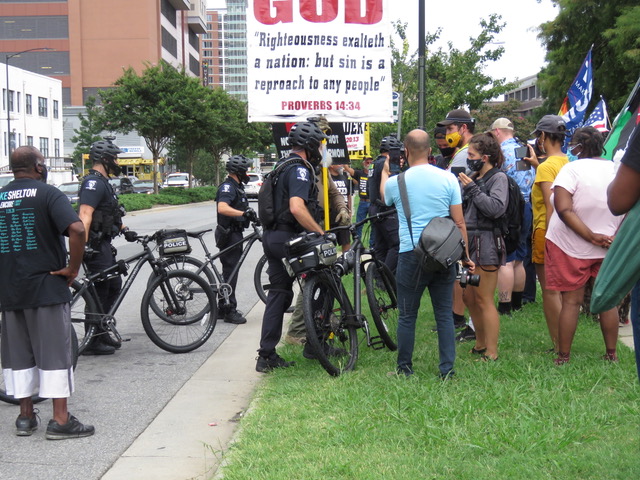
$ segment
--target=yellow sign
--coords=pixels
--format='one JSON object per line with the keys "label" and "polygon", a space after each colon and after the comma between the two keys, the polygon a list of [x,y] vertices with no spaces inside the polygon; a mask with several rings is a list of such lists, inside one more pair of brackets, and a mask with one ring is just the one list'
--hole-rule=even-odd
{"label": "yellow sign", "polygon": [[365,122],[364,130],[364,134],[365,140],[364,149],[355,151],[349,151],[349,156],[350,160],[361,160],[367,157],[371,157],[370,140],[370,124]]}

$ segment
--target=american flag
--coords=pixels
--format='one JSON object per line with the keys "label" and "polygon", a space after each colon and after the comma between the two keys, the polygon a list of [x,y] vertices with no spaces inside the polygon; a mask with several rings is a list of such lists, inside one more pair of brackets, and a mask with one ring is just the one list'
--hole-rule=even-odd
{"label": "american flag", "polygon": [[595,128],[601,132],[609,132],[608,123],[608,118],[605,100],[601,96],[601,99],[598,103],[593,111],[587,120],[585,121],[584,126],[590,126]]}

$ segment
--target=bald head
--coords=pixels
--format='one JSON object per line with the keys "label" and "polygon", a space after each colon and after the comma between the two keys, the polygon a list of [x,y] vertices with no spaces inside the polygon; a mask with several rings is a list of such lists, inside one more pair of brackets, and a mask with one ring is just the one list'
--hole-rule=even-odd
{"label": "bald head", "polygon": [[32,146],[20,146],[12,152],[10,159],[10,164],[11,170],[15,173],[22,173],[34,171],[37,163],[44,164],[44,157],[38,149]]}
{"label": "bald head", "polygon": [[429,134],[425,131],[420,129],[414,129],[406,135],[404,142],[406,154],[410,166],[412,166],[423,163],[428,163],[428,158],[431,151]]}

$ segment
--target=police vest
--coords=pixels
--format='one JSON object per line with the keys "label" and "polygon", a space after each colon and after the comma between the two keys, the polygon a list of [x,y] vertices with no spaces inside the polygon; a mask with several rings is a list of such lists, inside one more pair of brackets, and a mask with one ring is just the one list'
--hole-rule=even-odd
{"label": "police vest", "polygon": [[[241,185],[229,176],[218,188],[216,195],[215,201],[218,202],[220,192],[227,187],[234,192],[234,196],[233,201],[228,205],[232,208],[243,211],[247,210],[248,204],[246,195]],[[217,216],[217,224],[225,228],[230,228],[235,231],[240,231],[249,226],[249,221],[243,218],[229,216],[218,213]]]}
{"label": "police vest", "polygon": [[104,238],[111,239],[118,235],[122,227],[122,218],[125,214],[124,210],[120,205],[111,185],[105,177],[101,173],[91,169],[90,172],[83,180],[83,185],[88,181],[92,180],[99,182],[103,182],[109,194],[103,197],[93,213],[90,231],[90,241],[95,241]]}
{"label": "police vest", "polygon": [[[309,172],[309,179],[310,189],[306,206],[311,215],[317,223],[321,221],[323,213],[318,201],[318,190],[315,180],[315,174],[311,165],[300,157],[300,163],[294,163],[286,168],[280,175],[280,181],[276,184],[275,205],[275,211],[278,212],[275,230],[284,227],[297,232],[305,231],[299,223],[289,209],[289,187],[284,179],[286,178],[293,168],[298,168],[303,164]],[[293,154],[290,158],[299,157]]]}

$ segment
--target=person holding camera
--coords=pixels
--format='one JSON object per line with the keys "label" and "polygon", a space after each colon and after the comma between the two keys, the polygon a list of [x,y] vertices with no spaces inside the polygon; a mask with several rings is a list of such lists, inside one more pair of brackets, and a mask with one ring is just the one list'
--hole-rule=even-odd
{"label": "person holding camera", "polygon": [[498,274],[498,314],[510,315],[512,310],[520,310],[522,306],[523,291],[525,287],[526,277],[525,267],[523,262],[531,257],[531,243],[532,211],[530,199],[532,186],[535,178],[535,168],[538,162],[529,157],[528,145],[521,145],[514,137],[514,125],[508,118],[499,118],[491,125],[491,130],[500,144],[504,157],[504,162],[500,169],[516,181],[525,201],[523,216],[517,249],[506,257],[506,265],[500,267]]}
{"label": "person holding camera", "polygon": [[469,237],[469,251],[470,257],[478,267],[477,272],[480,278],[480,285],[475,288],[467,288],[464,292],[464,301],[473,319],[476,337],[475,345],[470,352],[474,354],[479,354],[484,361],[498,359],[499,317],[494,301],[499,267],[505,264],[506,256],[506,248],[495,222],[506,213],[508,202],[508,181],[505,173],[499,170],[503,163],[504,157],[499,143],[492,132],[474,135],[468,146],[467,168],[475,173],[468,177],[464,172],[458,175],[463,188],[464,207],[464,216]]}
{"label": "person holding camera", "polygon": [[[454,365],[456,353],[455,334],[452,311],[452,296],[456,273],[456,265],[443,272],[428,272],[422,269],[413,250],[418,243],[422,230],[435,217],[452,217],[466,243],[467,237],[459,185],[451,174],[429,163],[429,156],[431,152],[429,134],[422,130],[416,129],[408,133],[404,140],[405,152],[409,167],[405,175],[408,199],[411,205],[412,239],[405,215],[399,215],[399,229],[400,243],[396,278],[397,282],[399,316],[398,323],[398,350],[396,374],[410,376],[414,373],[413,356],[416,323],[422,295],[425,289],[429,290],[437,327],[440,360],[439,365],[439,375],[443,380],[454,374]],[[397,177],[390,177],[390,167],[388,159],[382,174],[385,201],[388,206],[395,206],[400,212],[402,203]],[[475,268],[474,262],[470,261],[466,250],[464,263],[471,273]]]}
{"label": "person holding camera", "polygon": [[[400,154],[401,142],[394,136],[387,136],[382,139],[380,146],[380,154],[373,164],[372,174],[369,179],[368,190],[370,202],[369,215],[372,216],[390,209],[384,202],[384,187],[382,183],[382,177],[383,171],[387,171],[388,176],[397,175],[400,171]],[[395,275],[398,258],[399,243],[397,214],[391,214],[371,222],[371,228],[375,236],[375,253]]]}
{"label": "person holding camera", "polygon": [[[110,267],[116,264],[116,252],[111,240],[122,233],[129,242],[135,242],[138,234],[124,226],[122,220],[125,213],[112,186],[109,182],[110,175],[119,176],[122,170],[117,161],[117,155],[123,152],[108,139],[94,142],[90,149],[89,157],[92,162],[92,167],[84,178],[79,190],[79,216],[85,227],[88,250],[85,256],[85,262],[89,272],[96,272]],[[108,279],[96,282],[95,286],[104,313],[108,312],[117,298],[122,285],[121,276],[117,275]],[[98,326],[98,333],[84,351],[82,355],[111,355],[120,347],[120,343],[113,340],[108,332]]]}
{"label": "person holding camera", "polygon": [[[252,164],[251,160],[242,155],[234,155],[227,161],[226,168],[229,176],[218,187],[215,200],[217,205],[217,224],[215,232],[216,245],[221,251],[243,239],[243,230],[249,226],[249,222],[258,220],[256,212],[248,206],[248,200],[243,187],[249,180],[247,172]],[[237,309],[236,291],[237,275],[229,283],[231,290],[228,307],[224,305],[224,301],[219,301],[218,312],[219,318],[224,318],[225,323],[240,324],[246,323],[246,319]],[[242,254],[242,243],[226,252],[220,258],[224,280],[229,279]]]}
{"label": "person holding camera", "polygon": [[[546,287],[561,294],[561,307],[558,323],[558,356],[555,360],[556,366],[569,362],[571,348],[584,298],[585,287],[589,280],[596,277],[607,251],[623,219],[612,214],[607,206],[607,190],[615,175],[615,165],[610,161],[601,157],[605,140],[601,133],[593,127],[577,128],[568,145],[568,152],[577,157],[577,161],[566,164],[557,175],[552,186],[554,210],[551,216],[546,233],[545,256],[545,269]],[[618,360],[616,353],[619,326],[617,308],[600,313],[599,320],[604,339],[606,352],[602,359],[614,362]]]}
{"label": "person holding camera", "polygon": [[256,367],[256,371],[266,373],[276,368],[286,368],[295,364],[285,360],[276,353],[276,346],[281,339],[284,314],[291,304],[294,296],[292,287],[294,280],[287,272],[281,260],[286,257],[284,244],[303,231],[325,234],[319,224],[321,211],[318,201],[318,195],[315,179],[315,168],[322,161],[321,144],[328,136],[313,122],[298,122],[291,127],[288,137],[288,142],[292,149],[288,159],[294,158],[300,160],[285,168],[278,178],[274,193],[274,205],[277,216],[275,224],[263,232],[263,248],[268,261],[268,270],[270,287],[263,317],[261,336]]}

